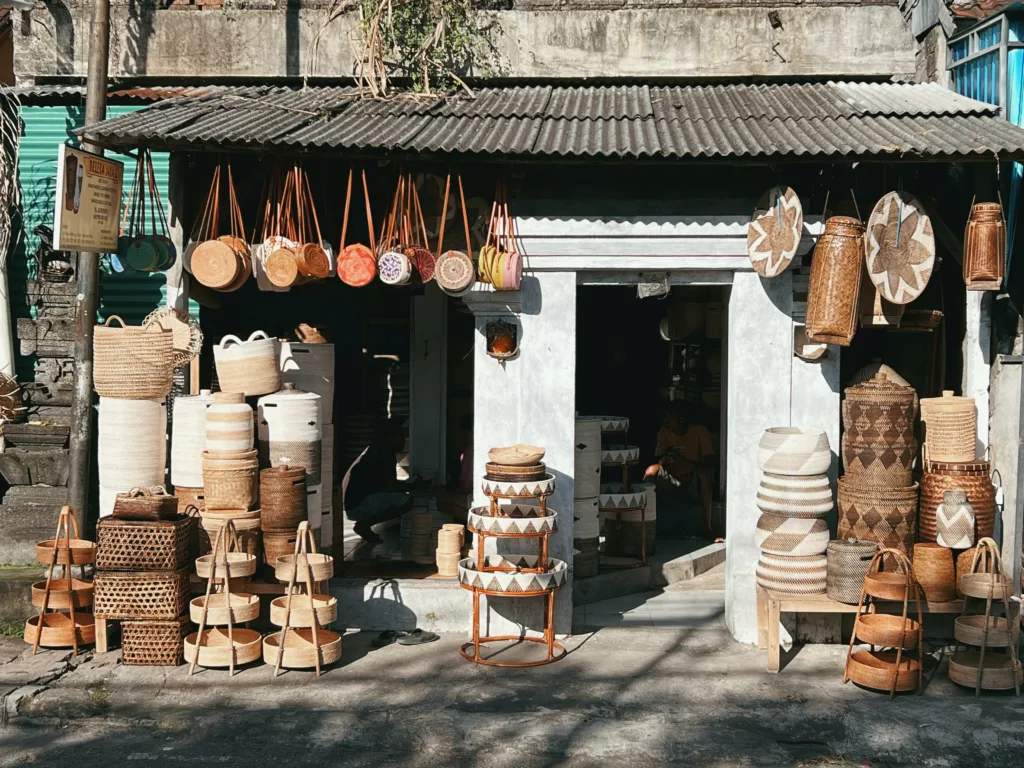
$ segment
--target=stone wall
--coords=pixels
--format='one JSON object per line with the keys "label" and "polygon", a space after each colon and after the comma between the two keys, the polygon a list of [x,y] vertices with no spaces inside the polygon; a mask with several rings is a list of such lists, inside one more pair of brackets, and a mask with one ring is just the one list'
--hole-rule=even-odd
{"label": "stone wall", "polygon": [[[915,70],[915,43],[898,8],[892,3],[856,2],[820,3],[735,3],[668,0],[651,8],[615,0],[610,11],[603,0],[583,3],[598,10],[517,10],[479,13],[480,24],[489,32],[469,75],[498,74],[515,77],[642,77],[815,76],[846,77],[912,75]],[[187,6],[166,8],[152,0],[113,0],[111,11],[111,76],[174,79],[214,77],[263,78],[314,76],[343,77],[353,74],[359,19],[352,12],[327,22],[327,4],[321,0],[288,2],[268,0],[226,0],[223,9],[205,10]],[[49,2],[28,14],[15,13],[15,70],[21,84],[42,76],[85,76],[91,0]]]}

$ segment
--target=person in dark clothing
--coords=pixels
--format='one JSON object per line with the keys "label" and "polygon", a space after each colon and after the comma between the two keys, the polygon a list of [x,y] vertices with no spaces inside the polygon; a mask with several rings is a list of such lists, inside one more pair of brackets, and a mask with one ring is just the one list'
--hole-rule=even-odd
{"label": "person in dark clothing", "polygon": [[411,494],[400,489],[396,476],[397,453],[404,445],[404,436],[400,424],[389,421],[379,425],[373,440],[348,469],[342,484],[343,502],[346,516],[355,523],[354,530],[360,537],[369,542],[378,541],[379,537],[371,530],[372,526],[399,517],[411,508]]}

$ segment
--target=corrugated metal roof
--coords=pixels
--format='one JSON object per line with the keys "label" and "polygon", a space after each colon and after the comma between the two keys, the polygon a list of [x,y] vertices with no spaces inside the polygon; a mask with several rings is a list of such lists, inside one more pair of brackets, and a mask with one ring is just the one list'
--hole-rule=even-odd
{"label": "corrugated metal roof", "polygon": [[224,87],[168,99],[138,112],[99,124],[91,131],[99,140],[112,145],[145,145],[161,148],[214,147],[296,149],[343,149],[501,155],[709,158],[789,156],[830,157],[875,155],[950,158],[998,154],[1005,159],[1024,157],[1024,131],[999,118],[999,108],[960,96],[936,84],[863,83],[834,82],[760,85],[730,84],[655,87],[642,85],[574,87],[546,86],[480,88],[474,98],[397,97],[389,99],[362,98],[359,90],[351,87],[313,87],[302,90],[276,86]]}

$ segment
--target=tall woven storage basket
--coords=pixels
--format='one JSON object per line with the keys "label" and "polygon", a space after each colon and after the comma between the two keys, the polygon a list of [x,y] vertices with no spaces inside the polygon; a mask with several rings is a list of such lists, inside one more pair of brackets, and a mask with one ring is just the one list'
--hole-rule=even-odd
{"label": "tall woven storage basket", "polygon": [[824,231],[815,247],[810,274],[806,315],[806,331],[810,341],[849,346],[856,330],[864,255],[864,226],[854,218],[835,216],[826,222]]}
{"label": "tall woven storage basket", "polygon": [[204,451],[203,460],[204,488],[205,510],[232,509],[247,510],[255,507],[258,500],[258,460],[256,451],[248,451],[228,454],[213,454]]}
{"label": "tall woven storage basket", "polygon": [[875,542],[851,539],[841,540],[830,541],[827,548],[827,569],[826,592],[829,598],[847,604],[857,604],[860,599],[863,582],[871,561],[878,548]]}
{"label": "tall woven storage basket", "polygon": [[277,391],[280,387],[279,352],[277,340],[269,338],[263,331],[255,331],[245,342],[232,335],[225,336],[214,348],[214,357],[219,384],[222,391],[240,393],[249,396],[262,395]]}
{"label": "tall woven storage basket", "polygon": [[265,531],[285,531],[294,533],[301,522],[307,519],[306,471],[301,467],[282,466],[264,469],[260,473],[260,489],[262,526]]}
{"label": "tall woven storage basket", "polygon": [[117,492],[127,491],[134,487],[150,487],[164,484],[166,461],[166,407],[164,401],[155,399],[135,400],[100,397],[97,430],[97,454],[101,503],[100,516],[107,516],[112,512]]}
{"label": "tall woven storage basket", "polygon": [[205,449],[206,441],[206,410],[214,399],[209,390],[203,390],[197,395],[178,395],[174,397],[173,408],[170,479],[173,486],[198,487],[202,485],[202,453]]}
{"label": "tall woven storage basket", "polygon": [[[916,530],[918,499],[918,486],[895,488],[861,485],[846,476],[839,479],[838,502],[839,509],[838,538],[843,539],[852,538],[876,542],[881,547],[901,550],[911,557]],[[885,555],[885,567],[894,568],[897,564],[893,556]]]}
{"label": "tall woven storage basket", "polygon": [[944,391],[942,397],[921,399],[921,417],[923,426],[925,470],[931,462],[945,463],[973,462],[977,455],[976,441],[977,437],[977,412],[974,398],[955,397],[952,391]]}
{"label": "tall woven storage basket", "polygon": [[[93,385],[98,394],[103,397],[130,399],[153,399],[166,397],[171,391],[173,376],[173,332],[156,324],[145,327],[127,327],[119,316],[112,316],[94,329]],[[120,328],[109,325],[115,320],[120,324]]]}
{"label": "tall woven storage basket", "polygon": [[920,541],[933,542],[937,540],[937,508],[943,503],[945,491],[964,490],[975,514],[976,538],[991,537],[994,533],[996,510],[995,488],[990,479],[990,463],[983,461],[958,463],[932,463],[921,478],[921,499],[919,525]]}
{"label": "tall woven storage basket", "polygon": [[183,661],[183,646],[184,640],[191,630],[191,622],[186,615],[173,620],[161,621],[124,621],[121,625],[122,649],[122,663],[131,666],[179,666]]}

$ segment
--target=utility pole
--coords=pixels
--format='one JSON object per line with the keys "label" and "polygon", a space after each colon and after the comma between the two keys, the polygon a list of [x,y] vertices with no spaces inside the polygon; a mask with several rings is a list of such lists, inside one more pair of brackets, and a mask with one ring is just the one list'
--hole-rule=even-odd
{"label": "utility pole", "polygon": [[[92,456],[93,429],[92,406],[93,372],[93,334],[98,304],[99,254],[92,252],[79,252],[77,268],[78,290],[76,310],[74,358],[75,370],[69,450],[69,481],[68,502],[74,511],[79,528],[84,532],[88,514]],[[93,0],[93,12],[90,33],[85,122],[87,126],[105,120],[108,82],[109,24],[110,9],[109,0]],[[83,148],[101,154],[103,149],[90,143],[87,133]]]}

